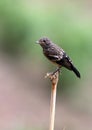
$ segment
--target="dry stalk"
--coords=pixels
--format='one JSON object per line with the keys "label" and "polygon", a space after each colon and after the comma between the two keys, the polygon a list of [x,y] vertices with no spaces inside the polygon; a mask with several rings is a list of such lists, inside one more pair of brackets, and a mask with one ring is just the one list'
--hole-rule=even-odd
{"label": "dry stalk", "polygon": [[46,78],[48,77],[51,81],[52,86],[51,87],[51,95],[50,108],[50,126],[49,130],[54,130],[54,126],[55,116],[55,112],[56,98],[57,87],[59,76],[59,71],[57,71],[57,72],[53,74],[54,73],[47,73]]}

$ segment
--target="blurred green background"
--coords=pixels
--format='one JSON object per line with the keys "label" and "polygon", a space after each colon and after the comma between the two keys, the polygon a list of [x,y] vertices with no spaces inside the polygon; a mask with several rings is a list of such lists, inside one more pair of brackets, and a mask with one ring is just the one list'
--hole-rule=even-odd
{"label": "blurred green background", "polygon": [[[9,76],[11,72],[10,80],[12,76],[12,72],[15,76],[13,80],[18,83],[14,88],[19,92],[19,88],[21,96],[21,91],[27,91],[26,94],[23,92],[24,95],[30,95],[34,87],[33,95],[38,92],[40,96],[39,91],[46,95],[43,99],[48,103],[50,99],[50,82],[46,79],[44,81],[44,77],[47,72],[53,71],[56,67],[54,66],[43,56],[41,47],[34,43],[41,37],[46,36],[63,48],[71,58],[73,62],[80,72],[81,74],[81,79],[77,79],[75,75],[70,71],[63,68],[61,73],[58,88],[58,100],[61,102],[57,103],[65,106],[63,107],[68,107],[72,106],[71,110],[72,109],[76,109],[81,112],[82,111],[87,114],[87,113],[92,114],[92,104],[91,106],[92,100],[92,93],[91,95],[92,90],[91,85],[92,87],[92,59],[91,61],[92,53],[92,1],[72,1],[68,0],[64,1],[63,0],[59,1],[59,0],[55,1],[41,0],[36,1],[30,0],[15,0],[17,1],[11,0],[0,0],[0,45],[1,71],[2,69],[1,78],[3,71],[8,70]],[[37,117],[34,117],[34,113],[32,119],[34,123],[33,128],[48,128],[48,122],[42,126],[39,122],[35,121]],[[24,128],[27,129],[31,128],[31,122],[30,125],[24,125]],[[3,79],[7,84],[6,80],[8,75],[3,75]],[[21,127],[16,128],[17,122],[14,129],[23,128],[23,123],[21,123]],[[26,88],[19,84],[20,82],[26,84]],[[57,126],[55,127],[61,129],[63,125],[59,126],[57,122]],[[4,88],[4,91],[6,91],[6,87],[3,86],[1,81],[0,85]],[[14,91],[11,84],[11,93],[15,92]],[[34,96],[33,99],[37,100],[38,99]],[[38,105],[42,108],[42,103]],[[49,112],[49,107],[45,110]],[[68,123],[71,129],[71,123]],[[1,129],[5,126],[1,125]],[[89,129],[92,129],[92,124]],[[18,79],[18,81],[16,81],[16,76]],[[17,88],[18,85],[22,87]],[[18,96],[14,93],[16,98]],[[29,96],[27,100],[32,97]],[[22,109],[22,110],[24,106],[22,103]],[[41,118],[40,121],[44,119],[45,118]],[[3,65],[6,68],[2,68]],[[78,126],[78,130],[81,128]],[[14,116],[13,113],[10,115]],[[9,129],[12,123],[11,124],[11,120]],[[29,112],[31,108],[29,107]],[[30,117],[29,115],[26,119]],[[5,104],[8,101],[6,100]],[[73,127],[76,128],[76,125]],[[34,106],[29,103],[30,105]],[[0,101],[3,102],[3,100]],[[57,118],[58,121],[58,115]],[[62,119],[62,114],[61,117]],[[6,119],[7,115],[5,118]],[[86,119],[89,117],[85,118]]]}

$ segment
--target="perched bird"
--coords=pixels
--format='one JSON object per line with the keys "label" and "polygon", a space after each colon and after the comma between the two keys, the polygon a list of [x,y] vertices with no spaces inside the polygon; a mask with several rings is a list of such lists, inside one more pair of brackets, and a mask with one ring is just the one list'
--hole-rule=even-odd
{"label": "perched bird", "polygon": [[68,69],[69,70],[73,71],[76,75],[76,76],[80,78],[80,73],[79,72],[73,64],[69,57],[67,55],[64,50],[57,45],[52,42],[51,40],[46,37],[42,37],[44,38],[39,39],[36,43],[40,44],[43,49],[43,53],[51,62],[55,63],[58,67],[54,73],[55,73],[60,70],[61,67],[64,67]]}

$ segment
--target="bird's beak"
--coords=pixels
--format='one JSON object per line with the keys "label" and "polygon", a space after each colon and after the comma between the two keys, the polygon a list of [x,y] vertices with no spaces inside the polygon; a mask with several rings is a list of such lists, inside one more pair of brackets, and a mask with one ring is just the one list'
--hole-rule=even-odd
{"label": "bird's beak", "polygon": [[39,44],[39,41],[36,41],[36,44]]}

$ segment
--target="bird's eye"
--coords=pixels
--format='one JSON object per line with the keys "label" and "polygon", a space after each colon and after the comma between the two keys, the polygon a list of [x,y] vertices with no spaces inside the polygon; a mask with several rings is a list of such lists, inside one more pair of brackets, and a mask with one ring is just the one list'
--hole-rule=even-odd
{"label": "bird's eye", "polygon": [[47,41],[43,40],[44,43]]}

